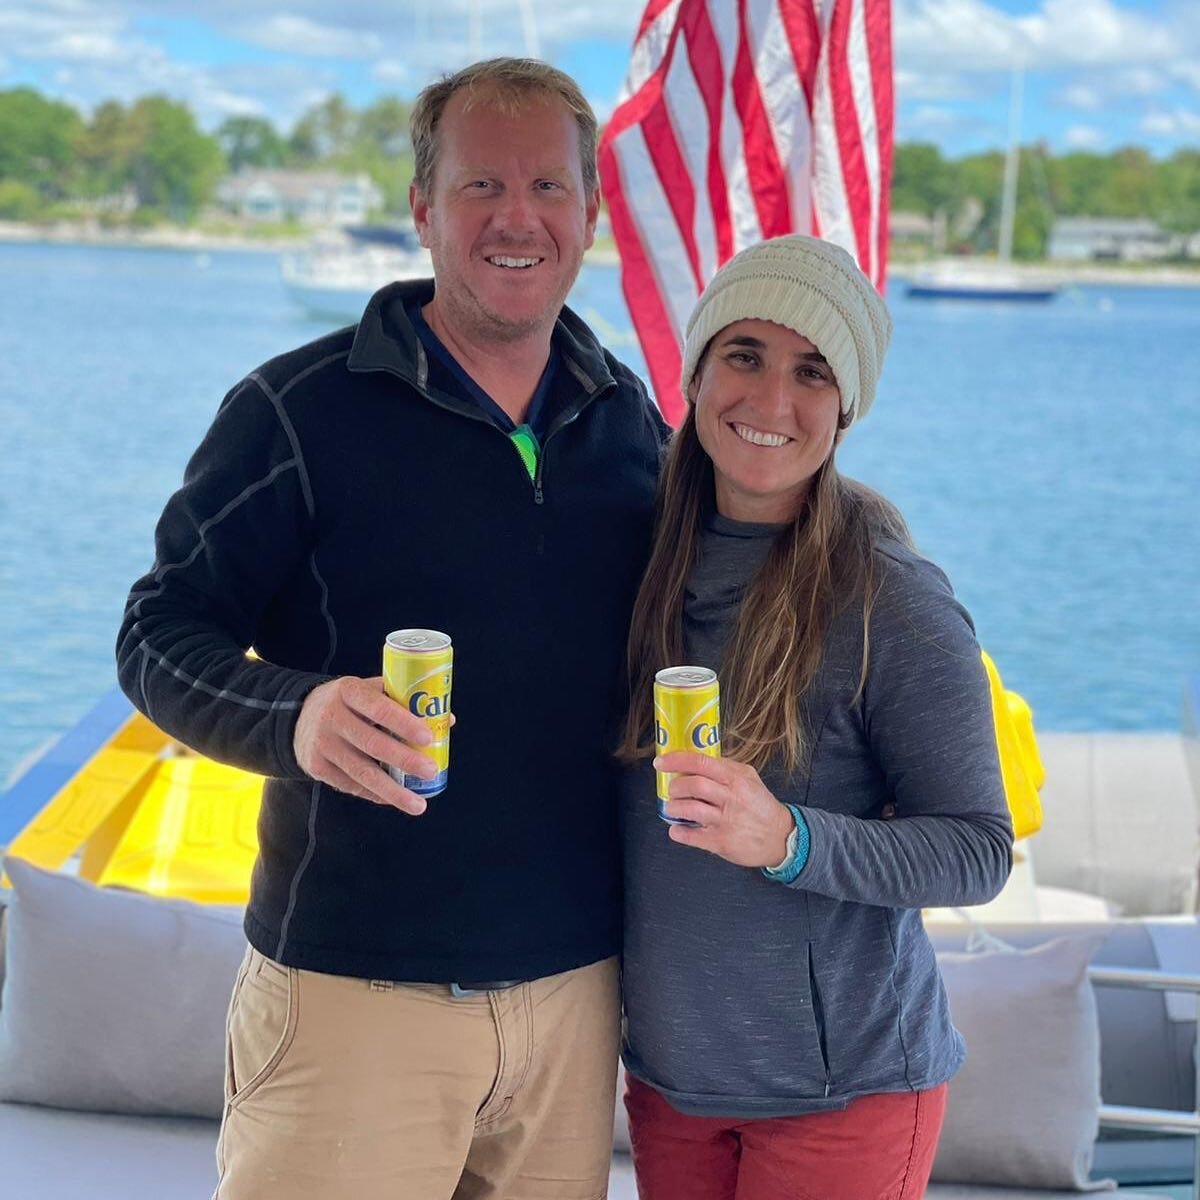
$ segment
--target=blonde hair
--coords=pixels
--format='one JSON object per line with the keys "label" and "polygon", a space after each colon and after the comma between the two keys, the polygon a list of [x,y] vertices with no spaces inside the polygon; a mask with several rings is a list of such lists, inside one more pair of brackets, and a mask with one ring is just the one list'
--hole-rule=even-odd
{"label": "blonde hair", "polygon": [[468,107],[481,95],[506,115],[520,114],[532,99],[556,99],[562,102],[574,117],[577,127],[583,183],[587,194],[594,194],[599,187],[596,157],[599,129],[595,114],[576,82],[563,72],[537,59],[501,57],[472,64],[431,84],[420,92],[410,116],[410,135],[414,153],[414,185],[427,194],[433,182],[438,150],[438,127],[446,106],[453,95],[465,89],[469,94],[465,102]]}
{"label": "blonde hair", "polygon": [[[720,671],[723,751],[760,769],[776,758],[791,772],[804,764],[809,747],[800,700],[817,675],[829,627],[840,611],[862,598],[864,638],[859,690],[865,685],[869,651],[868,629],[873,596],[877,583],[873,547],[885,537],[912,544],[905,522],[893,505],[873,490],[838,473],[832,451],[812,481],[804,507],[775,540],[765,562],[747,586]],[[617,756],[628,763],[654,753],[652,679],[659,668],[684,663],[683,618],[686,583],[697,557],[703,523],[714,502],[714,469],[696,434],[695,409],[692,405],[671,443],[658,493],[655,535],[650,560],[635,602],[628,644],[627,671],[631,694]]]}

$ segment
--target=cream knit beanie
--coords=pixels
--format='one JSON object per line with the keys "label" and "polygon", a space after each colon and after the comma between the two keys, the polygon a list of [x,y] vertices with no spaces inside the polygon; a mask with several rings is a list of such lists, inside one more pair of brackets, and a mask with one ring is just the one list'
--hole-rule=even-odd
{"label": "cream knit beanie", "polygon": [[882,298],[846,251],[834,244],[796,233],[767,240],[742,250],[717,272],[699,299],[687,325],[681,386],[685,396],[708,342],[726,326],[743,319],[765,319],[792,330],[811,341],[830,364],[841,394],[841,411],[851,421],[866,414],[873,400],[893,324]]}

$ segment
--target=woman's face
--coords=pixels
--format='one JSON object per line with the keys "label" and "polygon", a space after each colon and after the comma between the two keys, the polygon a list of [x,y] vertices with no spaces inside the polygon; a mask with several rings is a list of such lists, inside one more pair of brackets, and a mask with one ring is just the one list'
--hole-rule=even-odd
{"label": "woman's face", "polygon": [[701,445],[713,461],[718,512],[735,520],[764,523],[788,522],[801,510],[814,475],[832,451],[838,428],[841,396],[831,368],[810,341],[789,329],[764,320],[748,319],[726,326],[711,341],[688,394],[695,406],[696,429]]}

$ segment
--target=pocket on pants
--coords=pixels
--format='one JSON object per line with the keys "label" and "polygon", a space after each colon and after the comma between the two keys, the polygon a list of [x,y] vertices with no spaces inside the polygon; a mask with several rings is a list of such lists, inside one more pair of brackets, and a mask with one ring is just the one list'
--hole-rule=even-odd
{"label": "pocket on pants", "polygon": [[274,962],[252,948],[237,981],[230,1008],[227,1043],[227,1102],[230,1108],[237,1108],[262,1087],[279,1067],[295,1037],[298,1014],[298,972]]}

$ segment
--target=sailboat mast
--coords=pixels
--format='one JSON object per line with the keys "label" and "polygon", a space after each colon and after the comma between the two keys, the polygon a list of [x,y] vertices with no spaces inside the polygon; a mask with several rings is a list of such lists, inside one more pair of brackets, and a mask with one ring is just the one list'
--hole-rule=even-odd
{"label": "sailboat mast", "polygon": [[523,31],[526,56],[532,58],[540,58],[540,41],[535,16],[532,5],[532,0],[519,0],[519,5]]}
{"label": "sailboat mast", "polygon": [[1009,134],[1005,161],[998,252],[999,259],[1003,262],[1011,261],[1015,219],[1017,184],[1019,164],[1019,148],[1023,84],[1023,68],[1017,65],[1013,71],[1010,92]]}
{"label": "sailboat mast", "polygon": [[474,62],[479,60],[482,55],[483,29],[483,22],[481,0],[472,0],[469,11],[469,32],[468,39],[470,50],[470,60]]}

